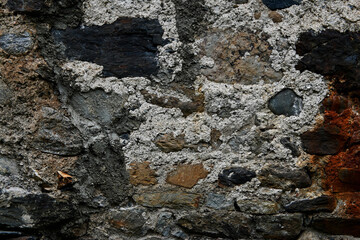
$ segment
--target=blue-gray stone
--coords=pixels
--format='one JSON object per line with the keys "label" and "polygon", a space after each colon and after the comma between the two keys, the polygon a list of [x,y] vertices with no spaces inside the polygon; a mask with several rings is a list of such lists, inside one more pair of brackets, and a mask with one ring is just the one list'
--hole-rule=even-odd
{"label": "blue-gray stone", "polygon": [[234,207],[234,203],[231,201],[227,200],[225,196],[221,194],[211,193],[209,194],[208,194],[205,205],[210,208],[217,209],[217,210],[222,209],[231,209]]}
{"label": "blue-gray stone", "polygon": [[277,115],[294,116],[292,115],[298,116],[300,113],[302,109],[302,98],[297,95],[296,94],[293,90],[289,89],[284,89],[278,93],[269,100],[268,106],[271,111],[275,114]]}
{"label": "blue-gray stone", "polygon": [[8,53],[14,55],[20,55],[25,53],[32,48],[33,44],[33,40],[29,32],[25,32],[20,34],[5,34],[0,36],[0,48],[1,48]]}
{"label": "blue-gray stone", "polygon": [[301,0],[262,0],[262,1],[269,9],[274,10],[287,8],[293,5],[298,5],[303,1]]}

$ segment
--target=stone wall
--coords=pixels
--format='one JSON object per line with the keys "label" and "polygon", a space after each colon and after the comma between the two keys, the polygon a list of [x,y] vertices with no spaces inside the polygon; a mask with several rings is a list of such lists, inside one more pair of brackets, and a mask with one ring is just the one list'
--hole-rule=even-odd
{"label": "stone wall", "polygon": [[302,239],[355,239],[360,236],[360,99],[360,1],[353,0],[104,0],[0,0],[0,239],[112,239]]}

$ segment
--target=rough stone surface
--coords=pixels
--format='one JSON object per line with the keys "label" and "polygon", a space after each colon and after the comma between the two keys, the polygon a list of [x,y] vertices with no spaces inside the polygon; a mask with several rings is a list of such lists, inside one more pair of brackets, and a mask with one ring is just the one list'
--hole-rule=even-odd
{"label": "rough stone surface", "polygon": [[302,99],[298,96],[296,94],[293,90],[289,89],[285,89],[278,93],[270,99],[268,104],[269,108],[274,114],[279,115],[291,116],[295,115],[295,116],[300,114],[302,109]]}
{"label": "rough stone surface", "polygon": [[278,213],[280,209],[280,205],[277,203],[272,201],[260,200],[256,200],[250,199],[252,200],[237,200],[236,202],[238,210],[239,211],[246,213],[256,214],[263,215],[269,215]]}
{"label": "rough stone surface", "polygon": [[213,193],[209,193],[207,197],[206,198],[205,206],[207,206],[207,207],[219,210],[220,209],[234,209],[234,205],[233,201],[227,200],[225,195]]}
{"label": "rough stone surface", "polygon": [[138,194],[133,196],[135,200],[138,204],[148,207],[153,207],[158,208],[162,207],[175,208],[197,208],[199,205],[199,201],[202,195],[189,193],[178,191],[162,191],[164,192],[146,193]]}
{"label": "rough stone surface", "polygon": [[234,168],[232,168],[223,170],[223,172],[219,174],[219,184],[225,186],[232,187],[235,185],[243,184],[249,181],[256,176],[255,172],[244,168],[238,167]]}
{"label": "rough stone surface", "polygon": [[271,20],[275,23],[277,23],[282,22],[283,18],[283,16],[279,13],[275,11],[270,11],[268,15]]}
{"label": "rough stone surface", "polygon": [[157,136],[157,137],[154,142],[156,146],[160,148],[162,151],[167,153],[169,152],[180,151],[184,148],[185,144],[184,135],[180,135],[175,137],[173,133],[169,133],[171,134],[164,134]]}
{"label": "rough stone surface", "polygon": [[302,154],[301,153],[298,147],[290,141],[290,138],[286,137],[288,138],[281,138],[280,140],[281,144],[284,144],[282,145],[290,150],[293,157],[298,157]]}
{"label": "rough stone surface", "polygon": [[206,177],[208,173],[204,168],[202,164],[198,164],[194,165],[181,165],[177,167],[175,171],[169,174],[166,180],[169,184],[171,184],[181,186],[187,188],[191,188],[195,185],[196,185],[199,180]]}
{"label": "rough stone surface", "polygon": [[124,209],[126,210],[113,211],[110,213],[110,217],[109,222],[111,226],[124,232],[131,235],[145,235],[147,230],[143,227],[146,221],[142,215],[144,211],[140,209]]}
{"label": "rough stone surface", "polygon": [[129,168],[130,179],[130,183],[134,185],[153,185],[157,183],[157,181],[155,171],[150,168],[150,164],[149,162],[145,162],[139,163],[135,162],[130,164],[131,168],[130,170]]}
{"label": "rough stone surface", "polygon": [[341,181],[345,183],[359,185],[360,183],[360,170],[358,169],[345,168],[341,168],[340,170],[339,168],[339,177],[340,181]]}
{"label": "rough stone surface", "polygon": [[11,11],[26,12],[37,12],[41,10],[44,6],[45,5],[45,1],[43,0],[8,0],[7,2],[7,6]]}
{"label": "rough stone surface", "polygon": [[315,217],[311,225],[314,229],[330,234],[341,235],[350,235],[356,237],[360,237],[360,231],[358,227],[360,223],[360,220],[358,219],[335,218],[333,218],[335,217]]}
{"label": "rough stone surface", "polygon": [[104,67],[103,72],[104,76],[128,77],[143,76],[149,76],[156,73],[158,69],[158,64],[156,59],[157,49],[157,45],[163,44],[162,36],[163,32],[162,28],[157,20],[153,20],[134,18],[121,18],[112,24],[100,26],[94,26],[72,29],[66,29],[65,31],[57,30],[53,32],[54,38],[65,45],[65,55],[71,60],[79,60],[93,62]]}
{"label": "rough stone surface", "polygon": [[336,205],[336,200],[331,196],[322,196],[312,199],[305,199],[293,201],[286,205],[284,207],[287,212],[331,212],[335,209]]}
{"label": "rough stone surface", "polygon": [[34,44],[34,42],[29,32],[25,30],[25,32],[18,34],[10,34],[12,33],[0,35],[0,48],[2,49],[9,54],[18,55],[24,54],[32,48]]}
{"label": "rough stone surface", "polygon": [[309,176],[305,171],[299,170],[293,170],[280,166],[268,166],[263,168],[258,176],[259,180],[261,181],[262,185],[268,187],[284,189],[305,188],[311,186],[311,180]]}

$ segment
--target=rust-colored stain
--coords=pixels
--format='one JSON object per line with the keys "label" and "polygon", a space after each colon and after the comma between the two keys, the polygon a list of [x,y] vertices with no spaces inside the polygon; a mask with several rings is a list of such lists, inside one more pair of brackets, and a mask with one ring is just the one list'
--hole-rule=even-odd
{"label": "rust-colored stain", "polygon": [[58,183],[58,189],[61,189],[71,184],[72,182],[73,177],[70,175],[61,171],[57,171]]}

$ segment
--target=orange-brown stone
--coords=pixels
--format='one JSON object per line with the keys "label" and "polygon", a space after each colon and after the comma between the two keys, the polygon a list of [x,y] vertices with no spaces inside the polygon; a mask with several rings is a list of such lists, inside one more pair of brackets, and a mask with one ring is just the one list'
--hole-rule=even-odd
{"label": "orange-brown stone", "polygon": [[270,19],[271,18],[274,23],[277,23],[282,22],[283,16],[279,13],[275,11],[271,11],[268,15]]}
{"label": "orange-brown stone", "polygon": [[162,150],[162,151],[167,153],[172,152],[180,151],[184,148],[185,144],[185,140],[184,138],[185,136],[183,134],[178,136],[174,136],[173,132],[169,134],[163,134],[157,137],[154,142],[156,146]]}
{"label": "orange-brown stone", "polygon": [[180,186],[188,188],[192,188],[195,184],[196,185],[199,180],[206,177],[208,173],[204,168],[202,164],[196,164],[194,165],[184,165],[178,166],[178,167],[175,172],[170,173],[167,178],[166,181],[171,184]]}
{"label": "orange-brown stone", "polygon": [[153,185],[157,183],[156,175],[154,170],[149,167],[150,163],[148,162],[140,162],[142,163],[136,162],[130,163],[131,169],[129,169],[130,179],[130,183],[134,185]]}

